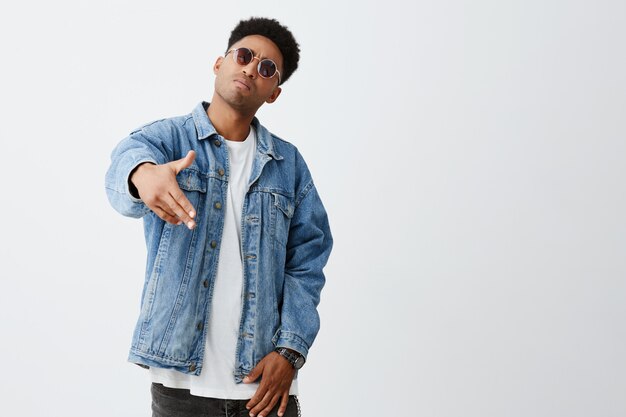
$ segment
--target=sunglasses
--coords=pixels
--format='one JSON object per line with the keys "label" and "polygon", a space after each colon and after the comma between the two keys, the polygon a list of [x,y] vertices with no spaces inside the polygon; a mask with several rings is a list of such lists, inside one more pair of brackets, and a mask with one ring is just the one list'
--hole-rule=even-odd
{"label": "sunglasses", "polygon": [[264,60],[254,56],[252,50],[244,47],[234,49],[230,50],[225,54],[227,55],[232,52],[234,61],[240,65],[244,66],[249,64],[254,59],[258,59],[259,61],[257,68],[258,74],[263,78],[268,79],[272,78],[276,74],[278,74],[278,82],[280,85],[281,79],[281,75],[277,68],[276,62],[266,58]]}

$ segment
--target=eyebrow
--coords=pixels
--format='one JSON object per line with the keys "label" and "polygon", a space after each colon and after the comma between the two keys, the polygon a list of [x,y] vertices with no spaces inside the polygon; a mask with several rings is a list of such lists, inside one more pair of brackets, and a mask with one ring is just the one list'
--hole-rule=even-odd
{"label": "eyebrow", "polygon": [[[275,60],[266,56],[258,56],[257,58],[261,60],[265,59],[269,59],[273,61],[275,61]],[[246,47],[244,47],[252,51],[254,57],[255,55],[255,58],[257,54],[256,53],[252,48]]]}

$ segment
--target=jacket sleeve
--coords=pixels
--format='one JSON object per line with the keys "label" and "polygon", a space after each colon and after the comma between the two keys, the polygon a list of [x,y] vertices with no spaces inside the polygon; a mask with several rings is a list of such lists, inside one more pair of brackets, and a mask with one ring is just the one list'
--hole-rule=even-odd
{"label": "jacket sleeve", "polygon": [[296,207],[291,223],[286,251],[286,263],[284,277],[283,299],[280,328],[277,334],[276,346],[286,347],[297,351],[306,357],[311,346],[319,330],[320,321],[317,309],[320,299],[320,294],[325,281],[323,270],[329,257],[333,243],[327,215],[313,182],[311,180],[304,188],[296,200]]}
{"label": "jacket sleeve", "polygon": [[146,162],[161,164],[169,162],[172,158],[172,150],[168,143],[157,136],[142,129],[134,132],[118,144],[111,154],[111,164],[105,176],[105,187],[110,204],[123,215],[136,218],[140,218],[149,212],[149,208],[139,199],[134,197],[129,191],[129,177],[132,171],[140,164]]}

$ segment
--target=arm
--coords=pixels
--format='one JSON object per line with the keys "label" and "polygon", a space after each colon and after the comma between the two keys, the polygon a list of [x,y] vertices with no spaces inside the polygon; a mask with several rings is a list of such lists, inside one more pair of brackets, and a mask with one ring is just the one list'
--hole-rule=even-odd
{"label": "arm", "polygon": [[290,348],[306,356],[319,330],[319,316],[317,309],[320,299],[320,294],[325,282],[323,269],[326,264],[332,248],[332,238],[326,212],[314,185],[311,181],[303,190],[296,201],[296,207],[291,223],[287,251],[281,320],[281,325],[277,335],[276,346]]}
{"label": "arm", "polygon": [[192,219],[195,215],[195,210],[178,186],[176,176],[181,170],[190,166],[195,158],[195,153],[191,151],[184,158],[172,161],[173,153],[170,147],[163,141],[142,131],[137,131],[121,142],[114,150],[111,156],[112,162],[105,179],[105,186],[109,200],[113,207],[122,214],[131,217],[142,217],[151,210],[163,220],[173,224],[180,224],[184,221],[190,229],[196,226]]}

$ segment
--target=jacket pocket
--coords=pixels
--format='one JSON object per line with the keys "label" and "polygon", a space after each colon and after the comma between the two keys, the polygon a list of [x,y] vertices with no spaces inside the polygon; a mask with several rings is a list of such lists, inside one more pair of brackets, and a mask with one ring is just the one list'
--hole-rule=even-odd
{"label": "jacket pocket", "polygon": [[176,178],[179,186],[195,209],[196,213],[201,213],[204,208],[204,202],[208,187],[208,180],[206,176],[193,168],[186,168],[179,173]]}
{"label": "jacket pocket", "polygon": [[286,245],[289,235],[289,231],[291,219],[293,216],[295,208],[293,199],[284,195],[276,193],[272,193],[273,199],[272,218],[273,222],[272,233],[276,241],[282,245]]}

